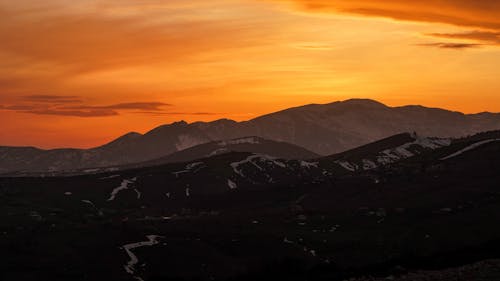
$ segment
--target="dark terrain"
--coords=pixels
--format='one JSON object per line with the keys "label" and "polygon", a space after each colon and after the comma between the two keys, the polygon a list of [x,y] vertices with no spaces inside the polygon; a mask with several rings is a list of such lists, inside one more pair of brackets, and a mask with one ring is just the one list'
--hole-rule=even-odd
{"label": "dark terrain", "polygon": [[107,280],[349,280],[500,280],[500,229],[497,225],[500,218],[500,132],[490,132],[445,143],[440,139],[423,139],[407,134],[398,135],[351,151],[314,160],[282,160],[244,152],[233,152],[185,163],[176,163],[121,171],[77,176],[0,178],[0,247],[2,254],[0,261],[0,280]]}

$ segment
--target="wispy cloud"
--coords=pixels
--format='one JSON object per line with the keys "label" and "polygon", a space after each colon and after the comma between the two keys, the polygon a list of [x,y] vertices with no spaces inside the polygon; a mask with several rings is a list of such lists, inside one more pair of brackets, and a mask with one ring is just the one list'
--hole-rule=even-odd
{"label": "wispy cloud", "polygon": [[189,115],[200,116],[204,116],[221,115],[221,113],[209,112],[168,112],[146,111],[138,111],[133,113],[142,114],[161,115]]}
{"label": "wispy cloud", "polygon": [[469,40],[486,42],[490,44],[500,45],[500,32],[486,31],[480,31],[476,30],[474,31],[459,33],[431,33],[425,34],[430,36],[449,39],[464,39]]}
{"label": "wispy cloud", "polygon": [[120,114],[116,111],[112,110],[76,110],[56,109],[36,109],[32,110],[22,110],[18,112],[40,115],[54,115],[61,116],[82,117],[102,117],[115,116]]}
{"label": "wispy cloud", "polygon": [[483,44],[465,43],[451,43],[441,42],[437,42],[435,43],[428,43],[418,44],[418,46],[434,47],[438,48],[447,49],[458,49],[456,50],[464,49],[475,48],[483,46],[481,45]]}
{"label": "wispy cloud", "polygon": [[333,49],[333,47],[332,45],[313,43],[304,43],[302,44],[295,44],[294,47],[298,49],[308,50],[315,51],[328,51]]}
{"label": "wispy cloud", "polygon": [[162,107],[169,106],[173,106],[170,104],[159,102],[135,102],[133,103],[122,103],[110,105],[98,106],[91,106],[87,105],[77,106],[71,106],[66,108],[68,109],[91,110],[106,110],[104,109],[111,110],[138,110],[157,111],[161,111]]}
{"label": "wispy cloud", "polygon": [[[131,0],[122,4],[115,1],[98,5],[103,11],[82,9],[76,14],[70,9],[71,5],[57,5],[52,1],[46,1],[51,4],[43,10],[43,5],[35,2],[23,7],[8,3],[3,6],[0,0],[0,37],[3,41],[0,45],[0,53],[8,54],[8,61],[0,62],[0,71],[3,64],[7,65],[19,64],[19,60],[25,60],[26,73],[32,72],[39,75],[59,75],[63,78],[71,77],[77,74],[153,64],[160,62],[173,63],[190,59],[197,55],[209,53],[217,50],[251,46],[267,35],[265,31],[236,20],[227,25],[227,13],[216,17],[201,13],[192,15],[194,4],[180,1],[143,1],[134,4]],[[206,6],[207,11],[211,11],[215,3]],[[34,5],[41,6],[37,9],[31,8]],[[153,5],[154,9],[148,9],[149,5]],[[52,66],[47,71],[46,66]]]}
{"label": "wispy cloud", "polygon": [[1,105],[0,107],[0,111],[1,109],[5,110],[20,111],[27,111],[34,110],[38,107],[31,105]]}
{"label": "wispy cloud", "polygon": [[30,101],[41,101],[44,103],[14,104],[16,105],[0,105],[0,110],[6,110],[39,115],[54,115],[80,117],[103,117],[120,115],[121,111],[127,111],[134,112],[138,111],[142,113],[155,114],[163,113],[163,108],[172,105],[170,104],[159,102],[145,102],[123,103],[108,105],[83,105],[75,106],[61,105],[65,102],[68,102],[67,95],[65,99],[63,96],[36,96],[36,99],[30,99]]}
{"label": "wispy cloud", "polygon": [[26,96],[23,96],[23,99],[33,102],[52,103],[78,103],[82,102],[82,101],[81,97],[75,96],[69,96],[49,95],[30,95]]}

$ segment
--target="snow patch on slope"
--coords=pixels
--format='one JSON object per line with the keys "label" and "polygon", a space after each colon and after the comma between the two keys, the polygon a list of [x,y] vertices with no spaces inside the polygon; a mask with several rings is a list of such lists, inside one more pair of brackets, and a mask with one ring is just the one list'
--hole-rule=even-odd
{"label": "snow patch on slope", "polygon": [[367,170],[375,169],[382,165],[386,165],[394,163],[398,161],[412,157],[420,153],[418,149],[413,149],[411,148],[431,149],[435,149],[451,145],[451,139],[431,138],[417,138],[415,141],[406,143],[400,146],[384,150],[376,154],[375,159],[363,159],[358,163],[341,160],[335,162],[340,165],[345,169],[353,172],[360,169]]}
{"label": "snow patch on slope", "polygon": [[177,178],[181,174],[192,172],[196,172],[203,168],[204,163],[202,162],[194,162],[196,163],[191,163],[187,165],[186,165],[185,169],[180,171],[175,172],[171,173],[174,174]]}
{"label": "snow patch on slope", "polygon": [[137,178],[136,177],[132,179],[127,179],[123,180],[120,186],[114,189],[113,190],[110,195],[110,198],[106,201],[111,201],[115,200],[116,196],[120,191],[127,190],[130,186],[131,185],[136,182]]}
{"label": "snow patch on slope", "polygon": [[417,138],[415,141],[407,143],[393,149],[389,149],[382,151],[381,155],[377,156],[377,162],[383,165],[390,164],[403,159],[409,158],[415,156],[415,153],[409,150],[411,147],[418,146],[422,148],[431,149],[435,149],[451,145],[451,139],[429,138]]}
{"label": "snow patch on slope", "polygon": [[300,166],[304,168],[310,169],[311,168],[318,168],[319,162],[314,162],[300,161]]}
{"label": "snow patch on slope", "polygon": [[340,165],[345,169],[353,172],[357,170],[358,168],[358,166],[356,164],[350,163],[346,161],[336,161],[334,162]]}
{"label": "snow patch on slope", "polygon": [[266,155],[256,154],[258,155],[252,155],[243,160],[238,162],[234,162],[230,164],[234,172],[242,177],[246,177],[240,168],[240,166],[241,166],[245,164],[250,164],[254,166],[258,169],[262,171],[264,171],[264,169],[258,164],[262,162],[267,163],[269,163],[278,166],[282,168],[287,168],[287,165],[273,157]]}
{"label": "snow patch on slope", "polygon": [[363,169],[366,170],[374,169],[378,167],[376,163],[372,161],[367,159],[363,159]]}
{"label": "snow patch on slope", "polygon": [[201,144],[206,143],[206,141],[189,135],[183,134],[178,136],[178,140],[175,145],[178,151],[179,151],[196,146]]}
{"label": "snow patch on slope", "polygon": [[230,189],[237,189],[237,184],[231,180],[229,179],[228,178],[227,183]]}
{"label": "snow patch on slope", "polygon": [[148,241],[139,242],[135,243],[128,244],[123,246],[123,248],[126,252],[130,259],[129,261],[124,267],[127,273],[131,274],[136,280],[143,281],[143,279],[142,278],[135,275],[136,271],[135,266],[139,263],[139,259],[138,258],[132,251],[134,249],[147,246],[153,246],[159,243],[159,239],[163,237],[156,235],[148,235],[147,237]]}
{"label": "snow patch on slope", "polygon": [[488,140],[484,140],[473,144],[467,147],[448,156],[442,158],[439,160],[445,160],[453,158],[458,156],[464,153],[475,149],[481,146],[489,143],[494,142],[500,141],[500,139],[490,139]]}
{"label": "snow patch on slope", "polygon": [[233,139],[235,140],[222,141],[218,142],[219,147],[220,146],[224,146],[242,144],[260,144],[260,140],[254,137],[247,137],[249,138]]}
{"label": "snow patch on slope", "polygon": [[230,151],[226,148],[220,148],[218,149],[217,149],[213,151],[209,154],[206,156],[209,157],[222,154],[229,152]]}

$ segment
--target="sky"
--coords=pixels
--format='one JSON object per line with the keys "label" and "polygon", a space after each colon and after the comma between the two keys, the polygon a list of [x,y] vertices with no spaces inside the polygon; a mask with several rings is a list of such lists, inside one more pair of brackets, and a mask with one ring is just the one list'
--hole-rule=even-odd
{"label": "sky", "polygon": [[290,107],[313,103],[326,103],[353,98],[371,98],[392,106],[419,104],[470,113],[489,111],[500,112],[500,0],[427,0],[413,1],[391,0],[59,0],[0,0],[0,145],[45,147],[92,147],[103,144],[130,131],[145,132],[157,126],[179,120],[194,121],[208,121],[225,118],[241,121]]}

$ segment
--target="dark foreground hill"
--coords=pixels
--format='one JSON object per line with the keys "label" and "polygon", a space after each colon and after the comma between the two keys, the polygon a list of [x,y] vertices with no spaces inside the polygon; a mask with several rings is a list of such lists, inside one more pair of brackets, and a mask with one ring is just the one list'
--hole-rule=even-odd
{"label": "dark foreground hill", "polygon": [[259,117],[245,122],[237,122],[225,119],[211,122],[197,122],[189,124],[184,121],[158,127],[144,134],[132,133],[127,134],[106,145],[87,150],[71,149],[42,150],[34,148],[0,147],[0,173],[24,170],[28,172],[43,171],[57,171],[119,166],[150,161],[199,145],[215,141],[226,140],[255,136],[273,141],[284,142],[302,147],[319,155],[330,155],[351,149],[403,132],[416,132],[422,136],[445,137],[461,137],[484,131],[500,130],[500,114],[489,113],[473,114],[466,114],[439,109],[416,106],[390,107],[372,100],[353,99],[329,104],[314,104],[288,109]]}
{"label": "dark foreground hill", "polygon": [[[271,280],[343,280],[354,277],[373,275],[383,277],[410,274],[415,271],[432,272],[446,268],[457,268],[486,259],[500,258],[500,229],[497,225],[500,218],[500,133],[493,132],[454,141],[444,146],[422,149],[406,143],[423,142],[408,135],[401,135],[340,155],[308,161],[275,159],[267,156],[244,153],[228,153],[186,163],[176,163],[119,172],[72,177],[0,178],[0,246],[2,253],[0,280]],[[364,159],[375,161],[389,150],[407,156],[376,167],[349,169]],[[452,274],[439,280],[498,280],[494,266],[485,266],[480,278],[461,279]],[[339,158],[349,164],[338,164]]]}

